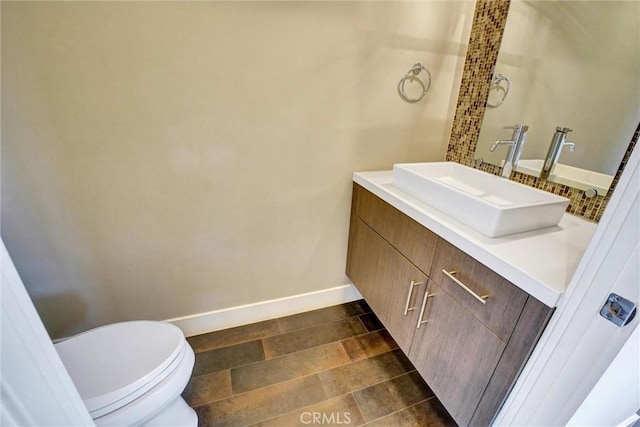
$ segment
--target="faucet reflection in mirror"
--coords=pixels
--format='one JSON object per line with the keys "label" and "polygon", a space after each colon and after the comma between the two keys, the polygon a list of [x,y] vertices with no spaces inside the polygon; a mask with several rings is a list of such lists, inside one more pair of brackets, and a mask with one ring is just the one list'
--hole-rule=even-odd
{"label": "faucet reflection in mirror", "polygon": [[558,162],[561,152],[565,146],[569,147],[570,151],[575,151],[575,143],[566,141],[567,134],[573,130],[566,127],[557,127],[553,137],[540,174],[540,178],[547,179]]}
{"label": "faucet reflection in mirror", "polygon": [[[558,162],[567,166],[613,176],[636,126],[640,112],[640,40],[637,36],[640,19],[640,2],[602,1],[546,1],[512,0],[494,72],[509,75],[511,86],[509,97],[500,108],[486,110],[478,143],[478,155],[497,165],[503,159],[489,154],[488,150],[497,132],[505,122],[527,122],[530,126],[527,144],[522,154],[522,160],[545,159],[553,131],[558,124],[575,130],[569,135],[580,143],[573,152],[562,150]],[[491,90],[487,102],[495,100],[498,94]],[[553,172],[544,179],[555,180]]]}
{"label": "faucet reflection in mirror", "polygon": [[[495,67],[510,6],[514,1],[477,0],[474,17],[451,135],[445,159],[472,166],[475,157],[482,157],[484,161],[474,164],[477,168],[496,175],[501,174],[501,168],[489,163],[483,152],[476,151],[486,109],[486,104]],[[619,154],[619,165],[610,187],[591,198],[586,197],[586,191],[570,184],[554,182],[516,171],[512,172],[511,179],[530,186],[567,197],[572,201],[566,211],[595,222],[600,219],[610,196],[640,136],[640,126],[636,129],[639,114],[634,113],[640,104],[636,105],[624,114],[627,125],[630,119],[634,130],[626,137],[606,138],[610,142],[620,142],[628,147]],[[501,107],[490,111],[511,111],[506,106],[514,103],[511,92],[509,97]],[[541,136],[546,151],[549,139],[548,126],[539,130],[545,136]],[[593,2],[550,2],[557,4],[561,7],[578,4],[588,6]],[[530,127],[534,125],[525,116],[518,116],[507,120],[513,122],[527,120]],[[616,150],[611,144],[601,144],[600,150],[610,150],[609,156]],[[580,98],[594,95],[577,91],[573,97]],[[585,114],[585,107],[570,110],[577,115]],[[602,107],[587,112],[597,114],[603,113]],[[532,146],[533,133],[529,133],[527,145]],[[592,123],[601,123],[607,119],[592,118]],[[554,121],[559,120],[568,124],[573,122],[556,117]],[[528,2],[533,6],[548,2]],[[574,55],[568,55],[564,60],[571,61]],[[627,55],[639,55],[634,51],[628,51]],[[640,10],[640,2],[631,2],[626,4],[635,3]],[[583,147],[583,139],[580,135],[580,146]],[[620,68],[620,72],[629,72],[624,68]],[[543,152],[539,158],[541,163],[544,156]],[[603,82],[595,78],[592,82]],[[511,60],[521,58],[510,56]],[[601,2],[612,4],[621,2]],[[575,20],[579,20],[580,16],[576,16]],[[603,21],[600,25],[606,25]]]}
{"label": "faucet reflection in mirror", "polygon": [[490,148],[490,152],[494,152],[497,147],[501,145],[505,145],[509,146],[506,157],[503,163],[501,175],[503,177],[509,178],[512,171],[516,168],[523,149],[529,127],[517,124],[513,126],[504,126],[503,129],[512,129],[513,133],[510,140],[498,140],[494,142]]}

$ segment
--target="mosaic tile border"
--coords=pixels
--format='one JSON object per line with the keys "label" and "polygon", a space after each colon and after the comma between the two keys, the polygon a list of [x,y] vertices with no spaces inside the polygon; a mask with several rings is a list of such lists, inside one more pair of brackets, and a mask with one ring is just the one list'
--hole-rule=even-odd
{"label": "mosaic tile border", "polygon": [[447,160],[454,161],[470,166],[473,159],[486,107],[486,102],[489,92],[492,73],[497,59],[509,8],[510,1],[477,0],[471,33],[468,45],[456,110],[452,127],[451,135],[447,151]]}
{"label": "mosaic tile border", "polygon": [[[477,0],[473,23],[451,135],[445,159],[469,166],[473,165],[474,156],[486,107],[486,101],[489,91],[492,72],[497,59],[510,4],[510,0]],[[630,143],[610,188],[607,194],[588,198],[584,191],[514,171],[509,179],[540,189],[569,198],[568,212],[594,222],[599,221],[605,209],[610,197],[618,182],[622,172],[640,136],[640,123]],[[501,168],[490,164],[482,163],[477,168],[496,175],[500,174]]]}

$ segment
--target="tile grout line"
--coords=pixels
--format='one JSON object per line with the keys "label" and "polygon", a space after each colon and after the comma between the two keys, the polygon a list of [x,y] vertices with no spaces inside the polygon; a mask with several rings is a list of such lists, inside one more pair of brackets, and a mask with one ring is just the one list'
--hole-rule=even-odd
{"label": "tile grout line", "polygon": [[[320,326],[330,325],[330,324],[348,321],[350,319],[357,316],[351,316],[351,317],[331,322],[316,325],[281,334],[263,338],[263,340],[265,339],[277,337],[291,333],[295,333]],[[364,325],[365,332],[356,334],[345,338],[339,338],[330,342],[306,348],[308,349],[317,347],[331,343],[349,339],[362,336],[372,332],[376,332],[382,330],[381,329],[374,331],[368,331]],[[298,350],[291,353],[287,353],[277,356],[266,358],[268,360],[278,357],[296,353],[297,352],[307,350],[305,349],[301,350]],[[358,321],[361,325],[362,323],[359,318]]]}
{"label": "tile grout line", "polygon": [[353,360],[349,354],[347,349],[345,346],[345,342],[351,339],[355,338],[374,333],[379,333],[380,331],[387,330],[383,328],[383,329],[378,330],[355,336],[343,339],[339,341],[342,346],[352,362],[356,362],[360,360],[365,360],[369,358],[373,357],[398,349],[402,351],[399,347],[397,343],[393,341],[394,342],[396,346],[380,353],[374,354],[370,356],[360,359]]}
{"label": "tile grout line", "polygon": [[[285,334],[270,335],[266,337],[254,339],[244,342],[222,347],[218,347],[213,349],[196,352],[193,352],[197,355],[201,353],[218,350],[239,345],[245,344],[256,341],[260,341],[262,348],[264,359],[244,364],[231,367],[225,369],[233,369],[257,363],[260,363],[268,360],[272,360],[320,347],[330,345],[334,343],[342,343],[350,339],[359,337],[373,333],[379,332],[386,329],[382,328],[374,331],[367,331],[363,333],[343,338],[292,352],[279,355],[272,357],[267,357],[265,350],[264,340],[268,338],[280,336]],[[190,376],[192,378],[208,374],[210,373],[219,371],[212,371]],[[318,326],[325,324],[336,323],[348,319],[348,318],[336,321],[324,323],[316,326]],[[299,329],[298,331],[315,327],[314,325],[313,327]],[[342,346],[346,353],[346,348],[342,345]]]}
{"label": "tile grout line", "polygon": [[[328,321],[324,321],[319,323],[314,323],[313,325],[289,330],[274,335],[270,335],[262,338],[263,339],[275,337],[283,335],[290,333],[302,331],[303,330],[330,324],[345,321],[356,316],[360,321],[359,317],[365,314],[373,313],[370,311],[366,312],[360,313]],[[280,326],[280,319],[286,319],[286,317],[282,318],[275,319],[278,321],[278,326]],[[357,301],[363,301],[362,299]],[[295,314],[291,316],[296,316]]]}
{"label": "tile grout line", "polygon": [[[336,344],[341,342],[339,341],[331,341],[331,342],[315,346],[300,350],[294,352],[281,355],[270,358],[266,358],[265,354],[265,359],[257,361],[251,362],[241,365],[236,366],[229,368],[230,370],[242,368],[244,367],[279,359],[286,357],[295,355],[302,352],[320,348]],[[346,354],[346,349],[345,352]]]}
{"label": "tile grout line", "polygon": [[[226,399],[239,397],[249,393],[255,392],[266,388],[273,387],[291,382],[319,374],[319,372],[300,376],[276,383],[243,392],[239,393],[233,393],[229,396],[209,401],[192,407],[192,408],[196,408],[220,401]],[[325,401],[329,399],[323,386],[322,390],[327,398]],[[318,378],[321,385],[322,385],[320,378]]]}
{"label": "tile grout line", "polygon": [[[315,325],[275,334],[252,338],[226,345],[218,346],[197,351],[194,349],[194,354],[204,353],[206,352],[244,344],[254,341],[262,340],[304,330],[324,325],[327,325],[347,320],[353,317],[358,317],[358,319],[364,328],[366,332],[352,336],[352,337],[341,339],[344,340],[354,337],[365,335],[368,333],[377,332],[385,330],[384,326],[381,328],[369,331],[360,318],[363,314],[373,314],[370,312],[359,314],[327,322],[319,323]],[[218,331],[214,331],[213,333]]]}
{"label": "tile grout line", "polygon": [[[366,422],[363,426],[369,425],[374,422],[378,420],[380,420],[398,413],[404,411],[421,404],[435,398],[435,395],[431,397],[420,401],[408,406],[385,415]],[[356,403],[357,405],[357,400]]]}
{"label": "tile grout line", "polygon": [[[236,369],[239,369],[244,367],[258,364],[280,359],[286,357],[292,356],[299,353],[310,350],[315,349],[319,349],[322,347],[327,347],[331,345],[340,344],[337,340],[329,343],[318,346],[316,346],[306,349],[272,358],[237,366],[229,369],[231,378],[232,395],[236,395],[248,392],[262,388],[267,387],[285,382],[290,380],[278,382],[260,387],[240,393],[233,392],[233,377],[231,376],[231,372]],[[338,365],[334,367],[330,368],[304,375],[293,378],[292,379],[302,378],[308,376],[321,373],[335,368],[345,366],[352,362],[343,346],[340,346],[346,357],[348,361],[345,363]]]}
{"label": "tile grout line", "polygon": [[[356,405],[356,408],[361,416],[361,419],[365,421],[357,426],[363,426],[368,423],[357,401],[354,396],[350,393],[330,398],[328,396],[325,389],[325,394],[328,398],[323,401],[319,402],[299,408],[274,416],[263,420],[261,420],[246,427],[254,426],[262,423],[277,419],[278,418],[292,414],[293,414],[297,411],[303,410],[307,408],[310,408],[318,404],[323,403],[328,401],[342,398],[350,395]],[[418,402],[420,403],[424,401]],[[323,387],[324,390],[324,384]]]}
{"label": "tile grout line", "polygon": [[[245,338],[230,344],[214,346],[214,347],[202,349],[197,351],[194,349],[194,354],[203,353],[209,351],[216,350],[237,345],[245,344],[249,342],[260,340],[264,338],[263,336],[256,336],[258,337]],[[223,331],[226,331],[237,328],[251,327],[262,323],[271,322],[276,323],[277,328],[280,329],[280,325],[277,321],[278,319],[263,320],[265,321],[256,322],[246,325],[240,326],[233,328],[224,329],[212,331],[197,335],[185,338],[189,342],[190,337],[191,339],[200,336],[219,333]],[[276,336],[274,335],[266,335],[265,337]]]}
{"label": "tile grout line", "polygon": [[[392,377],[390,377],[381,381],[368,385],[364,387],[331,397],[331,398],[335,398],[347,395],[348,394],[353,394],[368,388],[373,387],[400,377],[417,371],[414,366],[414,369]],[[324,387],[324,384],[321,377],[320,379],[320,380]],[[429,386],[429,390],[433,391]],[[326,372],[327,370],[318,373]],[[365,358],[360,360],[366,360]],[[349,364],[344,365],[342,366],[346,366]],[[384,352],[380,354],[385,354]],[[350,363],[355,363],[354,361]]]}
{"label": "tile grout line", "polygon": [[[308,405],[298,408],[292,410],[284,413],[279,414],[275,416],[265,419],[259,421],[244,427],[249,427],[276,419],[283,416],[289,415],[306,408],[309,408],[318,404],[326,402],[334,398],[329,398],[324,388],[321,383],[323,391],[325,395],[325,399],[321,401]],[[297,378],[303,378],[302,376]]]}
{"label": "tile grout line", "polygon": [[[409,371],[369,385],[353,391],[330,397],[329,396],[321,377],[320,374],[336,368],[330,368],[324,370],[300,376],[276,383],[239,393],[234,393],[232,384],[232,393],[231,395],[209,401],[193,406],[193,408],[204,406],[222,400],[243,395],[249,393],[266,388],[275,386],[315,375],[317,375],[323,390],[328,400],[348,395],[385,382],[416,371],[416,369]],[[337,367],[343,367],[367,359],[362,359],[358,361],[351,361]],[[394,349],[374,356],[389,353],[398,349]],[[245,364],[240,366],[246,366]]]}
{"label": "tile grout line", "polygon": [[[240,326],[233,328],[224,329],[208,332],[190,337],[186,339],[209,334],[215,334],[215,333],[232,329],[239,328],[248,327],[262,323],[271,322],[275,322],[280,332],[275,334],[239,341],[232,344],[214,347],[204,350],[197,351],[193,350],[195,354],[241,344],[249,342],[282,335],[287,333],[294,332],[314,327],[342,321],[354,317],[359,317],[368,314],[373,314],[373,311],[364,311],[364,312],[329,321],[320,322],[311,326],[304,327],[283,332],[282,331],[280,320],[292,316],[296,316],[304,313],[295,314],[281,318],[270,319],[252,323],[247,325]],[[347,303],[343,305],[353,304],[351,303]],[[356,300],[360,302],[365,300]]]}
{"label": "tile grout line", "polygon": [[389,378],[372,384],[362,388],[340,395],[338,396],[344,396],[342,395],[356,393],[365,389],[376,386],[381,384],[395,379],[401,377],[401,376],[410,374],[418,371],[414,368],[413,370],[409,371],[403,373]]}
{"label": "tile grout line", "polygon": [[354,392],[351,392],[347,394],[349,394],[351,395],[361,416],[362,416],[362,420],[365,421],[361,424],[359,424],[359,426],[363,426],[367,424],[368,422],[363,410],[362,409],[359,404],[358,401],[353,393]]}
{"label": "tile grout line", "polygon": [[[390,416],[426,402],[435,398],[435,395],[405,407],[392,412],[381,417],[375,418],[368,421],[354,394],[354,393],[383,383],[417,371],[415,369],[413,370],[370,385],[366,387],[340,395],[329,397],[321,378],[319,378],[322,387],[325,394],[326,399],[318,402],[283,413],[251,424],[244,427],[249,427],[278,418],[315,405],[332,400],[342,398],[346,396],[351,396],[364,422],[364,423],[358,425],[359,427],[368,425],[376,421]],[[284,383],[309,376],[320,374],[316,373],[295,378],[278,384]]]}
{"label": "tile grout line", "polygon": [[378,328],[373,330],[369,330],[362,320],[362,317],[367,314],[371,314],[375,316],[376,315],[372,312],[368,312],[358,316],[359,319],[358,319],[362,324],[367,333],[378,332],[383,330],[387,330],[387,328],[380,322],[382,326]]}

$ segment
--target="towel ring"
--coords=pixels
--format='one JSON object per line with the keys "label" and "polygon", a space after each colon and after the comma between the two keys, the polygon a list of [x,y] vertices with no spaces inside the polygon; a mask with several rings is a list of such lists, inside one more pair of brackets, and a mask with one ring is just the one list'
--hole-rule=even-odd
{"label": "towel ring", "polygon": [[[416,63],[398,83],[398,92],[401,98],[405,101],[409,103],[415,103],[423,99],[430,89],[431,85],[431,74],[429,70],[420,63]],[[415,98],[411,98],[406,95],[404,85],[407,80],[417,80],[422,88],[422,94]],[[427,78],[424,82],[422,79],[417,78],[417,76],[421,71],[425,71]]]}
{"label": "towel ring", "polygon": [[506,81],[506,88],[502,96],[499,100],[494,103],[487,101],[487,106],[493,108],[499,107],[503,103],[509,92],[510,87],[510,83],[509,79],[505,76],[501,74],[496,74],[491,83],[490,88],[500,84],[502,81]]}

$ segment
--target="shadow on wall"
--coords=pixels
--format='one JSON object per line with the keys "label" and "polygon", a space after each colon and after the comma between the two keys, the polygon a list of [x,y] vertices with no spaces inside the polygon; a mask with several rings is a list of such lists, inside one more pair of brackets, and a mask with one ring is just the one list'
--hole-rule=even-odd
{"label": "shadow on wall", "polygon": [[67,337],[73,335],[77,332],[77,325],[83,324],[86,320],[87,316],[87,306],[78,293],[72,292],[67,292],[54,295],[45,296],[34,298],[33,301],[38,313],[48,332],[51,338],[56,338]]}

